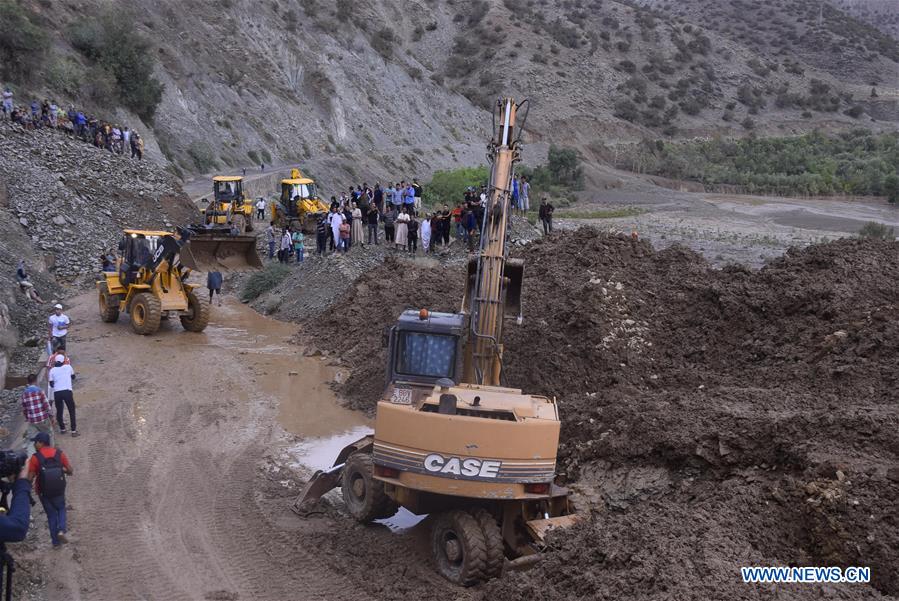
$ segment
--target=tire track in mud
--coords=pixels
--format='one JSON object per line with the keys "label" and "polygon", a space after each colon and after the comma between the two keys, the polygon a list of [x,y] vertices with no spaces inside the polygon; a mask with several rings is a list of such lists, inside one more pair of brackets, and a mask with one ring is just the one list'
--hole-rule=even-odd
{"label": "tire track in mud", "polygon": [[282,600],[293,599],[363,601],[371,598],[356,581],[332,569],[316,547],[306,548],[297,540],[311,527],[289,512],[289,499],[265,500],[265,489],[274,485],[264,470],[264,453],[281,443],[274,422],[277,402],[254,389],[252,370],[243,369],[250,348],[217,345],[213,337],[184,333],[169,325],[152,337],[135,336],[126,325],[97,323],[93,295],[78,297],[70,314],[83,326],[73,345],[73,363],[83,368],[75,396],[85,400],[79,407],[82,437],[62,440],[76,470],[69,487],[70,529],[75,541],[68,548],[47,557],[48,600],[124,601],[149,599]]}

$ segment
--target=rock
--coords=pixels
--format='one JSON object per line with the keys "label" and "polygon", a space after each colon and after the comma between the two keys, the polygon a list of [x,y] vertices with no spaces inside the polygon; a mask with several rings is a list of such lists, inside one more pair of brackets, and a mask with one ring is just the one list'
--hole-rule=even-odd
{"label": "rock", "polygon": [[67,224],[66,218],[61,215],[57,215],[52,218],[52,221],[55,225],[62,226]]}
{"label": "rock", "polygon": [[26,218],[22,217],[19,219],[19,223],[24,227],[28,227],[29,223],[29,222]]}

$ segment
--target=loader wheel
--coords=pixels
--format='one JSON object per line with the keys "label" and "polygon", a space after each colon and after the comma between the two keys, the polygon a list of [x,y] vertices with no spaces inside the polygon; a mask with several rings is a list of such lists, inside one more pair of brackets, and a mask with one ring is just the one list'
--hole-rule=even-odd
{"label": "loader wheel", "polygon": [[486,564],[484,572],[485,579],[497,578],[501,576],[505,560],[504,542],[499,525],[494,517],[490,512],[483,508],[476,508],[470,512],[477,521],[484,535],[486,547]]}
{"label": "loader wheel", "polygon": [[198,296],[195,291],[188,292],[188,314],[180,317],[181,323],[185,330],[193,332],[202,332],[208,324],[210,313],[210,306],[208,301],[204,298]]}
{"label": "loader wheel", "polygon": [[159,328],[162,315],[161,304],[159,299],[149,293],[140,293],[135,295],[131,303],[130,309],[131,323],[133,330],[137,333],[143,335],[150,335],[155,333]]}
{"label": "loader wheel", "polygon": [[481,526],[474,516],[462,510],[454,510],[438,515],[432,529],[432,549],[438,570],[450,582],[463,586],[471,586],[485,580],[485,575],[487,551],[485,538]]}
{"label": "loader wheel", "polygon": [[100,287],[99,296],[99,309],[102,322],[114,323],[118,320],[119,314],[119,295],[110,295],[108,289],[108,285],[104,284]]}
{"label": "loader wheel", "polygon": [[398,508],[397,504],[385,493],[383,483],[373,478],[373,463],[370,453],[353,453],[348,459],[343,469],[341,483],[342,495],[348,511],[354,519],[362,523],[368,523],[374,520],[393,516]]}

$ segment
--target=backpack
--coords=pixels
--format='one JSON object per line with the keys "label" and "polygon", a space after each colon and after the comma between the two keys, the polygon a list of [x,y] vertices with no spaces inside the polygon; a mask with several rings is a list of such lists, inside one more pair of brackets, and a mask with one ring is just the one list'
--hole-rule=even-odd
{"label": "backpack", "polygon": [[52,458],[47,458],[39,451],[36,452],[40,468],[38,476],[40,489],[40,494],[47,497],[56,497],[64,495],[66,487],[66,479],[61,460],[61,449],[55,449],[55,454]]}

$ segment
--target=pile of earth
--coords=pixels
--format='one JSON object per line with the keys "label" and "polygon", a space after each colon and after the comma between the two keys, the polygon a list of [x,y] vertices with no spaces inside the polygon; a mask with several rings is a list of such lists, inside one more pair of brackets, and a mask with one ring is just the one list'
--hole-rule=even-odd
{"label": "pile of earth", "polygon": [[32,271],[41,271],[41,263],[51,270],[59,282],[88,282],[99,269],[99,256],[106,249],[115,248],[123,228],[148,229],[170,229],[196,220],[197,212],[173,175],[157,164],[149,161],[140,161],[99,149],[53,130],[27,130],[6,121],[0,121],[0,189],[0,204],[11,213],[35,248],[33,256],[23,255]]}
{"label": "pile of earth", "polygon": [[[486,586],[485,596],[494,599],[618,598],[669,599],[809,597],[872,598],[899,593],[899,526],[895,511],[899,485],[895,358],[899,349],[899,244],[846,239],[791,252],[757,271],[735,266],[716,271],[692,251],[676,247],[657,252],[647,243],[586,228],[528,245],[517,252],[526,260],[524,289],[525,323],[506,332],[506,383],[559,398],[563,424],[559,476],[574,489],[583,523],[554,536],[544,562],[534,570]],[[342,357],[355,372],[340,390],[350,405],[371,410],[383,384],[381,332],[406,307],[453,310],[461,297],[461,269],[411,270],[390,262],[366,274],[327,314],[307,326],[315,344]],[[870,565],[873,584],[769,587],[742,584],[740,565]]]}

